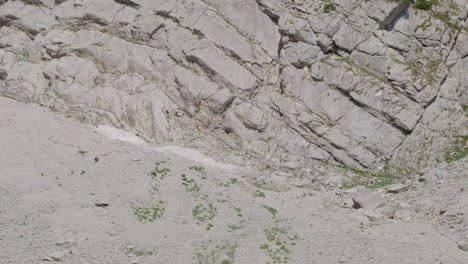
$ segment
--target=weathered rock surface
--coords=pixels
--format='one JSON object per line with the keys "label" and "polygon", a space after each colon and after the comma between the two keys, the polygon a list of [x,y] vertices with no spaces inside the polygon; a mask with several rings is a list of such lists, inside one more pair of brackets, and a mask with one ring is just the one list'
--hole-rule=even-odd
{"label": "weathered rock surface", "polygon": [[379,170],[386,164],[404,174],[466,156],[466,107],[468,103],[468,63],[467,0],[438,1],[430,10],[418,10],[406,1],[377,0],[373,1],[343,1],[197,0],[170,1],[154,0],[0,1],[0,95],[27,102],[35,102],[83,121],[98,124],[108,124],[137,133],[148,141],[188,143],[212,151],[248,154],[249,159],[256,158],[276,167],[297,169],[319,162],[344,165],[358,169]]}

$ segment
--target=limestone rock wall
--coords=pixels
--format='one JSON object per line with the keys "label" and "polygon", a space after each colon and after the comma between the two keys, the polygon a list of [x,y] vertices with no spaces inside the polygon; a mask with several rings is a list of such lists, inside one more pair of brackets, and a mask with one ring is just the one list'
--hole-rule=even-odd
{"label": "limestone rock wall", "polygon": [[374,0],[54,0],[2,0],[0,4],[0,95],[27,102],[35,102],[87,122],[110,124],[137,133],[146,139],[161,143],[178,142],[197,146],[222,153],[230,152],[261,160],[270,166],[295,169],[319,162],[339,164],[359,169],[380,169],[386,166],[409,172],[461,157],[466,150],[468,90],[468,0],[437,1],[429,10],[418,10],[408,1]]}

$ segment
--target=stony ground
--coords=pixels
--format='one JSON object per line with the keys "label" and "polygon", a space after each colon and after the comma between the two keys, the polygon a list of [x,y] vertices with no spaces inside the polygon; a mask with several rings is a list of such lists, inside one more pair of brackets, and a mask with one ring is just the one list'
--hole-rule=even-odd
{"label": "stony ground", "polygon": [[199,152],[178,147],[131,143],[111,139],[89,126],[76,123],[34,105],[28,105],[4,98],[0,98],[0,244],[0,258],[2,263],[44,263],[48,262],[101,264],[108,263],[192,263],[197,264],[308,263],[430,263],[463,264],[468,258],[468,180],[466,159],[447,164],[443,163],[436,169],[416,175],[399,185],[371,190],[360,187],[350,189],[319,182],[314,185],[298,187],[289,186],[287,191],[272,191],[262,188],[252,180],[260,173],[248,167],[219,163]]}

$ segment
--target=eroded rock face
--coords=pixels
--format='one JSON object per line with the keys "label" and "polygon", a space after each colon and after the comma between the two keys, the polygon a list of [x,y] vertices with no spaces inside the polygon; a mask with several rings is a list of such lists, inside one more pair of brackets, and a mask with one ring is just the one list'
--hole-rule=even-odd
{"label": "eroded rock face", "polygon": [[414,170],[435,164],[445,158],[445,153],[460,148],[460,138],[466,137],[466,107],[468,103],[468,63],[467,0],[442,1],[430,11],[416,10],[406,1],[361,1],[337,0],[333,2],[306,0],[287,1],[249,0],[136,0],[14,1],[0,1],[0,94],[23,101],[39,103],[91,123],[110,124],[138,133],[147,139],[159,142],[191,142],[195,139],[204,138],[198,145],[213,150],[228,146],[231,151],[253,155],[279,167],[302,167],[316,161],[344,165],[360,169],[377,169],[388,163],[398,169]]}

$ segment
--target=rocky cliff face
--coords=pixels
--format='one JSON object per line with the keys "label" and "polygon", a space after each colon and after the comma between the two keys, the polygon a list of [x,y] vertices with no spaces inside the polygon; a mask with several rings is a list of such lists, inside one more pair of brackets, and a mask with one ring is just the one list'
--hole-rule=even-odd
{"label": "rocky cliff face", "polygon": [[258,158],[270,166],[295,169],[313,165],[316,161],[343,165],[361,170],[391,168],[410,172],[466,156],[468,88],[468,0],[433,1],[428,9],[407,1],[375,0],[120,0],[0,0],[0,95],[27,102],[35,102],[87,122],[113,125],[137,133],[148,140],[159,142],[180,142],[223,153],[234,152],[248,158]]}

